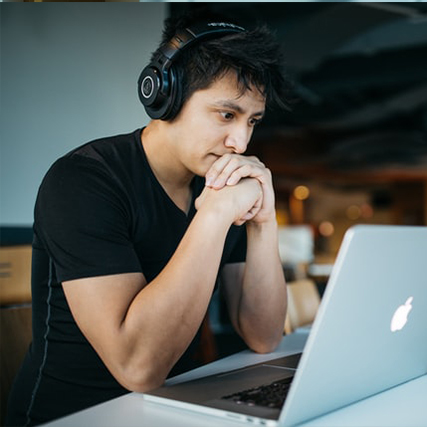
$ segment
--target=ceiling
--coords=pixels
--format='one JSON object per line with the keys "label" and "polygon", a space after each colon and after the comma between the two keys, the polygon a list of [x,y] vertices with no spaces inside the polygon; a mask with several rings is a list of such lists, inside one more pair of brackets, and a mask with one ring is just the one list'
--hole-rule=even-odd
{"label": "ceiling", "polygon": [[427,3],[419,2],[391,3],[326,2],[292,3],[222,3],[170,3],[170,13],[202,7],[226,14],[244,26],[252,26],[255,22],[266,23],[275,31],[282,44],[286,63],[286,69],[292,83],[294,100],[290,111],[275,112],[268,115],[254,135],[251,150],[265,161],[277,176],[319,179],[330,183],[337,182],[355,185],[386,182],[409,181],[427,181]]}

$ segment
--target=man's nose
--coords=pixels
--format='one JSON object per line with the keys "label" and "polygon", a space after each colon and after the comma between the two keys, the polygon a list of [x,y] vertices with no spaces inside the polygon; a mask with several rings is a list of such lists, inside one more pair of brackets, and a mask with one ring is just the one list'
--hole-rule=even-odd
{"label": "man's nose", "polygon": [[252,130],[247,127],[236,127],[233,131],[229,133],[225,141],[225,146],[232,149],[235,154],[241,154],[245,152],[252,134]]}

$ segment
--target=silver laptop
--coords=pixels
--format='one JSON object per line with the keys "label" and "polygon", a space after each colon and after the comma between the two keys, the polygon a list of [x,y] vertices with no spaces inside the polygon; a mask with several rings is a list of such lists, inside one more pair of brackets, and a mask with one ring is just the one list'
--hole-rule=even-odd
{"label": "silver laptop", "polygon": [[250,424],[292,426],[312,419],[370,396],[427,373],[427,342],[426,337],[427,309],[427,227],[413,226],[356,225],[346,232],[303,353],[251,366],[174,385],[161,387],[143,395],[148,400],[222,417],[240,419]]}

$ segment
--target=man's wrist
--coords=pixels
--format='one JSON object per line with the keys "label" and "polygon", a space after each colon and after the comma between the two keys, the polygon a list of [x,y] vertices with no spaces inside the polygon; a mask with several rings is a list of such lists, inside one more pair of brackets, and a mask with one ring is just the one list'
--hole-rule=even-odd
{"label": "man's wrist", "polygon": [[278,226],[277,221],[275,216],[272,217],[272,218],[266,221],[260,222],[252,221],[248,221],[246,224],[247,229],[248,233],[258,234],[271,233],[277,234]]}
{"label": "man's wrist", "polygon": [[231,213],[231,209],[229,209],[221,203],[216,204],[209,205],[207,204],[203,205],[198,211],[199,215],[205,217],[210,224],[217,224],[218,226],[222,226],[228,228],[232,225],[233,217]]}

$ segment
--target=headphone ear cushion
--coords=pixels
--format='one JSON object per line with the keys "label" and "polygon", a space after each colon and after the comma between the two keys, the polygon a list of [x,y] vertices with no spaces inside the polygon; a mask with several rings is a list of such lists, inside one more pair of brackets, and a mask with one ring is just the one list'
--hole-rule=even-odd
{"label": "headphone ear cushion", "polygon": [[163,116],[163,120],[171,120],[175,118],[179,112],[182,106],[182,88],[181,79],[177,75],[175,70],[173,66],[169,69],[170,75],[170,96],[169,96],[167,109]]}

